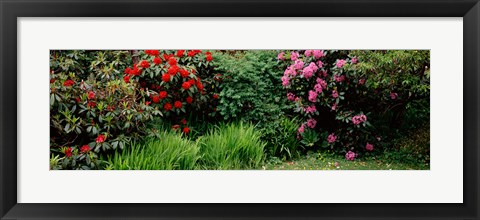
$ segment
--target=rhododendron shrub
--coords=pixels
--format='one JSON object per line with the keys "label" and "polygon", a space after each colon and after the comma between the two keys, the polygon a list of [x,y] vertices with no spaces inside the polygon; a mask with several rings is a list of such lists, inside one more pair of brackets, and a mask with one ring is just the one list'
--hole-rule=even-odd
{"label": "rhododendron shrub", "polygon": [[148,102],[154,108],[162,112],[164,119],[185,127],[181,128],[184,133],[188,134],[191,128],[187,127],[187,123],[179,123],[191,114],[198,115],[215,116],[216,107],[219,91],[219,84],[221,81],[221,74],[217,74],[214,70],[212,52],[208,51],[194,50],[141,50],[133,56],[136,60],[132,66],[125,68],[124,73],[124,81],[127,83],[134,83],[139,85],[140,89],[146,93]]}
{"label": "rhododendron shrub", "polygon": [[[304,50],[300,51],[281,51],[277,57],[279,62],[288,64],[281,79],[282,85],[285,90],[285,99],[290,101],[295,108],[295,113],[299,115],[305,120],[297,128],[297,137],[306,147],[327,147],[346,155],[346,160],[352,160],[366,152],[374,152],[378,146],[383,145],[382,136],[389,132],[384,128],[376,125],[385,124],[385,113],[401,114],[409,104],[415,100],[426,101],[428,110],[429,82],[428,70],[429,60],[429,51],[341,51]],[[395,119],[397,123],[402,123],[403,119],[397,115]]]}
{"label": "rhododendron shrub", "polygon": [[[159,115],[162,113],[150,106],[145,98],[145,91],[141,91],[135,83],[126,83],[122,78],[123,73],[119,72],[128,64],[121,62],[115,64],[114,56],[105,56],[108,52],[88,52],[93,59],[89,65],[78,61],[77,65],[86,65],[73,68],[63,68],[58,64],[72,53],[68,51],[51,51],[50,91],[50,146],[54,163],[51,169],[93,169],[102,168],[103,164],[99,158],[100,154],[107,154],[118,148],[123,148],[126,142],[133,138],[143,135],[145,130],[145,123],[155,115]],[[91,69],[78,75],[74,72],[69,72],[73,69]]]}

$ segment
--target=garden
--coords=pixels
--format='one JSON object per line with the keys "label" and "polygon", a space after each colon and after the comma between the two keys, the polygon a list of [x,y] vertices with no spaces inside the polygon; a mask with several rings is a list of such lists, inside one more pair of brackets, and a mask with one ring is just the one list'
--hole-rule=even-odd
{"label": "garden", "polygon": [[430,50],[317,50],[50,50],[50,170],[426,170],[430,169]]}

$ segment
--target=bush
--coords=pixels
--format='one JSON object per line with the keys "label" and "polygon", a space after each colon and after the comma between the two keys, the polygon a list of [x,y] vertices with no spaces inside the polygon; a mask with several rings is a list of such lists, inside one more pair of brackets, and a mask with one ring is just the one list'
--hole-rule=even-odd
{"label": "bush", "polygon": [[134,82],[139,84],[141,90],[145,91],[148,97],[148,103],[163,113],[167,119],[175,123],[179,123],[183,119],[189,114],[204,115],[215,116],[215,101],[218,97],[218,89],[219,78],[213,73],[213,58],[210,52],[206,52],[199,50],[192,50],[188,51],[182,50],[143,50],[135,53],[133,59],[135,59],[133,66],[125,68],[124,72],[125,74],[124,78],[125,82]]}
{"label": "bush", "polygon": [[282,96],[279,92],[282,88],[280,84],[280,79],[282,72],[275,57],[276,52],[269,50],[251,50],[247,51],[237,51],[233,54],[226,53],[222,54],[215,54],[217,70],[223,72],[223,81],[220,85],[221,89],[218,110],[225,120],[240,120],[255,122],[261,122],[261,125],[268,123],[278,118],[282,114],[282,110],[286,107],[286,103]]}
{"label": "bush", "polygon": [[221,125],[204,136],[200,137],[198,141],[200,148],[201,157],[199,161],[199,165],[201,169],[218,169],[222,170],[229,169],[251,169],[256,168],[260,165],[264,158],[264,148],[266,144],[262,141],[260,132],[256,131],[254,125],[241,123],[234,124]]}
{"label": "bush", "polygon": [[[101,168],[103,162],[98,159],[98,153],[107,153],[118,148],[123,148],[126,142],[142,136],[145,132],[145,122],[162,113],[145,104],[143,97],[144,93],[137,88],[135,84],[126,83],[120,79],[121,74],[116,68],[122,68],[127,64],[117,61],[127,52],[115,51],[100,52],[90,51],[84,56],[76,51],[51,51],[50,97],[50,146],[53,158],[57,158],[51,169],[94,169]],[[76,60],[85,57],[93,57],[93,59]],[[80,66],[90,62],[89,66]],[[83,71],[89,67],[91,71]],[[68,72],[81,70],[84,72]]]}
{"label": "bush", "polygon": [[309,148],[323,147],[332,149],[345,155],[346,160],[354,160],[359,154],[375,150],[382,138],[380,134],[386,134],[385,129],[373,126],[384,124],[386,113],[395,113],[393,121],[398,122],[404,121],[402,115],[405,110],[405,105],[415,99],[428,100],[429,88],[428,71],[426,66],[429,62],[428,57],[429,51],[336,51],[307,50],[305,51],[290,51],[282,52],[278,55],[278,59],[287,63],[287,67],[282,78],[282,84],[287,92],[286,97],[294,106],[296,114],[302,117],[304,121],[297,130],[298,137],[303,145]]}
{"label": "bush", "polygon": [[121,170],[193,170],[199,157],[198,154],[199,149],[196,143],[182,137],[178,134],[167,132],[163,132],[158,139],[149,139],[142,143],[134,143],[127,147],[122,151],[117,151],[113,156],[109,156],[108,159],[109,165],[106,169]]}

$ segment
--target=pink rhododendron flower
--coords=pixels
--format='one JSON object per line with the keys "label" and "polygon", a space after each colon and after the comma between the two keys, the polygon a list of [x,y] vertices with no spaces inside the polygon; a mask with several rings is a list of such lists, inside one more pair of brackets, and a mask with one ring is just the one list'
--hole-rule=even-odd
{"label": "pink rhododendron flower", "polygon": [[367,119],[367,117],[363,114],[361,115],[359,115],[352,117],[352,122],[356,125],[360,124],[361,123],[366,121]]}
{"label": "pink rhododendron flower", "polygon": [[309,100],[311,102],[316,102],[316,101],[318,94],[314,91],[310,90],[309,93],[308,101]]}
{"label": "pink rhododendron flower", "polygon": [[350,151],[348,151],[345,156],[346,160],[350,160],[351,161],[355,160],[356,154],[354,152]]}
{"label": "pink rhododendron flower", "polygon": [[289,84],[289,77],[288,76],[284,76],[281,78],[282,82],[283,87],[284,86],[288,86]]}
{"label": "pink rhododendron flower", "polygon": [[334,75],[334,80],[337,82],[343,82],[345,79],[345,75],[340,76]]}
{"label": "pink rhododendron flower", "polygon": [[307,58],[308,57],[312,56],[313,50],[306,50],[304,54]]}
{"label": "pink rhododendron flower", "polygon": [[352,65],[353,64],[356,64],[358,61],[359,60],[355,57],[354,56],[351,60]]}
{"label": "pink rhododendron flower", "polygon": [[315,105],[311,105],[313,106],[308,106],[304,109],[305,113],[309,114],[314,113],[317,111]]}
{"label": "pink rhododendron flower", "polygon": [[301,70],[304,66],[304,62],[301,60],[296,60],[293,66],[295,70]]}
{"label": "pink rhododendron flower", "polygon": [[308,66],[304,68],[302,74],[303,72],[304,77],[307,78],[307,79],[312,77],[314,73],[318,70],[318,67],[314,64],[316,63],[311,62]]}
{"label": "pink rhododendron flower", "polygon": [[316,65],[319,67],[317,68],[322,68],[323,66],[323,62],[319,60],[319,61],[316,62]]}
{"label": "pink rhododendron flower", "polygon": [[321,84],[316,84],[314,87],[315,92],[318,93],[322,93],[322,88]]}
{"label": "pink rhododendron flower", "polygon": [[322,89],[326,89],[327,87],[327,82],[324,80],[320,78],[318,78],[317,77],[316,82],[321,85]]}
{"label": "pink rhododendron flower", "polygon": [[337,106],[337,104],[335,102],[334,105],[333,104],[331,109],[334,111],[336,110]]}
{"label": "pink rhododendron flower", "polygon": [[337,60],[336,64],[337,68],[341,68],[348,62],[346,60],[340,59],[341,60]]}
{"label": "pink rhododendron flower", "polygon": [[332,96],[333,98],[337,98],[338,96],[338,92],[335,90],[332,91]]}
{"label": "pink rhododendron flower", "polygon": [[291,59],[292,61],[296,61],[298,59],[299,55],[297,52],[291,52]]}
{"label": "pink rhododendron flower", "polygon": [[287,67],[287,68],[284,72],[284,76],[295,76],[296,74],[296,72],[292,64],[292,66]]}
{"label": "pink rhododendron flower", "polygon": [[335,142],[337,137],[336,137],[334,133],[333,133],[331,134],[327,137],[327,139],[328,143],[332,143]]}
{"label": "pink rhododendron flower", "polygon": [[393,100],[397,98],[398,96],[398,94],[396,93],[391,92],[390,95],[391,99]]}
{"label": "pink rhododendron flower", "polygon": [[284,56],[285,53],[284,52],[280,52],[277,56],[277,59],[280,60],[284,60],[285,59]]}
{"label": "pink rhododendron flower", "polygon": [[326,77],[327,75],[327,71],[325,70],[323,70],[319,73],[321,73],[321,76]]}
{"label": "pink rhododendron flower", "polygon": [[287,93],[287,99],[290,101],[294,101],[295,99],[295,95],[292,93]]}
{"label": "pink rhododendron flower", "polygon": [[317,121],[315,119],[311,118],[307,120],[307,126],[310,128],[314,128],[316,125]]}
{"label": "pink rhododendron flower", "polygon": [[365,148],[366,148],[367,151],[373,151],[374,148],[372,144],[368,143],[367,143]]}
{"label": "pink rhododendron flower", "polygon": [[361,79],[357,82],[361,85],[363,85],[365,83],[365,79]]}
{"label": "pink rhododendron flower", "polygon": [[324,54],[323,50],[313,50],[313,54],[316,60],[317,59],[318,59],[324,56]]}
{"label": "pink rhododendron flower", "polygon": [[302,124],[298,129],[298,133],[303,133],[305,129],[304,124]]}

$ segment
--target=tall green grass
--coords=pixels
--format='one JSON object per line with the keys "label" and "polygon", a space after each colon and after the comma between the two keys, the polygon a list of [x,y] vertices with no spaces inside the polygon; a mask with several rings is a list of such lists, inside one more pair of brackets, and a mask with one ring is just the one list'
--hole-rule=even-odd
{"label": "tall green grass", "polygon": [[159,138],[152,139],[148,139],[143,143],[134,143],[130,146],[126,146],[123,151],[117,152],[112,156],[108,158],[110,166],[107,168],[117,170],[189,170],[194,169],[199,156],[198,155],[199,149],[196,143],[180,136],[182,135],[169,132],[160,133]]}
{"label": "tall green grass", "polygon": [[211,130],[205,135],[199,138],[197,142],[200,148],[201,157],[198,162],[199,169],[218,169],[222,170],[233,169],[253,169],[258,167],[264,159],[264,147],[267,145],[261,141],[261,133],[255,130],[254,126],[250,124],[245,124],[240,122],[240,123],[223,124]]}

